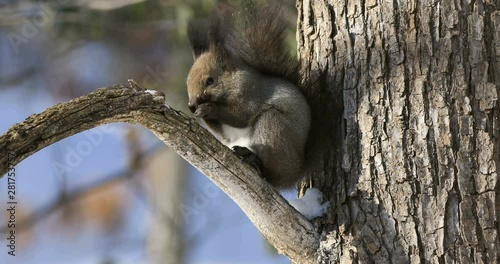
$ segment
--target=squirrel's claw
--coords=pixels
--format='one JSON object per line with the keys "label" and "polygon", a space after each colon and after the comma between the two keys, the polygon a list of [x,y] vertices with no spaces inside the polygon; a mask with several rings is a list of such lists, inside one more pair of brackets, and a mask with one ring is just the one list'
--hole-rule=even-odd
{"label": "squirrel's claw", "polygon": [[199,118],[202,118],[208,120],[214,119],[216,118],[215,111],[215,106],[211,103],[204,103],[197,106],[195,112],[194,110],[194,115]]}

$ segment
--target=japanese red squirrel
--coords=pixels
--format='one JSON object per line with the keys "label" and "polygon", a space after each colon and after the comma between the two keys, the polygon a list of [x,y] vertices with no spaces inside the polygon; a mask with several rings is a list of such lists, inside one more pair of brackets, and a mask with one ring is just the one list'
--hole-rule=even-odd
{"label": "japanese red squirrel", "polygon": [[305,158],[305,148],[311,123],[310,108],[299,86],[299,62],[291,56],[285,44],[286,30],[287,25],[283,19],[282,7],[275,3],[251,5],[239,12],[231,22],[225,16],[215,16],[202,20],[192,20],[188,27],[188,37],[195,59],[187,79],[187,87],[189,98],[188,106],[195,116],[201,118],[207,128],[244,160],[258,166],[264,178],[276,188],[282,189],[291,187],[304,176]]}

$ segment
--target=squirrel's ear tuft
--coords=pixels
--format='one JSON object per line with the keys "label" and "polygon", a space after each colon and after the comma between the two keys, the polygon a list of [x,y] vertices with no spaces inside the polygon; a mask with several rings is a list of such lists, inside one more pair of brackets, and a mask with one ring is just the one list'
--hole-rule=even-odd
{"label": "squirrel's ear tuft", "polygon": [[211,48],[219,48],[223,46],[224,44],[225,34],[223,24],[223,18],[221,13],[215,12],[207,19],[208,30],[207,32]]}
{"label": "squirrel's ear tuft", "polygon": [[199,56],[203,53],[209,50],[210,44],[209,36],[208,34],[209,28],[205,20],[190,20],[188,24],[188,32],[187,32],[189,43],[193,52],[193,55],[196,60]]}
{"label": "squirrel's ear tuft", "polygon": [[222,14],[215,12],[209,17],[205,19],[200,19],[190,20],[188,26],[188,39],[191,47],[193,51],[193,55],[195,59],[203,53],[206,52],[217,52],[223,49],[224,44],[225,34],[224,29],[222,25]]}
{"label": "squirrel's ear tuft", "polygon": [[228,39],[230,34],[228,25],[223,25],[230,22],[227,14],[215,12],[212,15],[205,19],[190,20],[188,26],[188,37],[190,45],[192,49],[195,60],[203,53],[208,52],[215,55],[216,63],[225,70],[231,70],[234,66],[232,62],[228,51],[226,47],[226,42]]}
{"label": "squirrel's ear tuft", "polygon": [[230,55],[230,50],[229,52],[226,41],[227,42],[231,36],[231,24],[230,15],[228,12],[224,13],[216,12],[210,16],[208,24],[209,26],[208,39],[209,37],[209,52],[213,53],[215,56],[217,64],[221,67],[226,71],[231,71],[234,67],[233,59]]}

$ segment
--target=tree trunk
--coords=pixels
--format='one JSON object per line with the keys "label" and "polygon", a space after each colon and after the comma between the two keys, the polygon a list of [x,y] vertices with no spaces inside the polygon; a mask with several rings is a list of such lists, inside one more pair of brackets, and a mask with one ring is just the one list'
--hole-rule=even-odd
{"label": "tree trunk", "polygon": [[[500,259],[499,223],[500,189],[497,179],[497,172],[500,167],[500,108],[497,98],[500,85],[500,4],[499,0],[479,1],[397,1],[351,0],[319,1],[299,0],[298,46],[303,68],[311,79],[317,79],[321,85],[316,91],[316,122],[331,129],[325,132],[331,139],[325,143],[330,150],[321,150],[324,173],[315,173],[313,184],[328,194],[333,203],[327,218],[320,222],[320,235],[324,230],[319,262],[431,263],[498,263]],[[340,113],[323,114],[340,108]]]}

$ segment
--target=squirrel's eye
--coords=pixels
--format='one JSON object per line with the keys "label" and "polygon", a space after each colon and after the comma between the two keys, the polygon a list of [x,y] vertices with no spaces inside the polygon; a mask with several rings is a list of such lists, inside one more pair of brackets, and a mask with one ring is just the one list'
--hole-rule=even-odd
{"label": "squirrel's eye", "polygon": [[212,77],[208,77],[205,83],[206,86],[212,85],[214,83],[214,79]]}

